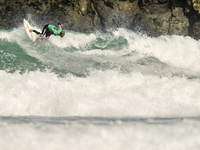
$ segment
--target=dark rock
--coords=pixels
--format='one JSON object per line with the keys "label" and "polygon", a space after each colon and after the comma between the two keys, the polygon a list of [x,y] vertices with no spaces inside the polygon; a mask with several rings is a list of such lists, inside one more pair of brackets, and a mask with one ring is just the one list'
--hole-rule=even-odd
{"label": "dark rock", "polygon": [[22,21],[24,17],[29,20],[36,24],[41,28],[46,24],[57,24],[57,22],[61,22],[65,25],[63,29],[71,30],[88,33],[97,31],[105,32],[109,29],[113,29],[121,27],[136,30],[138,26],[152,36],[157,36],[169,34],[188,35],[196,37],[194,38],[199,38],[198,34],[200,30],[198,26],[200,21],[200,0],[127,0],[14,0],[10,1],[6,0],[0,0],[0,29],[7,29],[17,27],[22,25]]}
{"label": "dark rock", "polygon": [[172,11],[172,17],[170,23],[169,34],[183,35],[186,36],[188,35],[189,21],[187,17],[185,15],[184,17],[183,8],[179,7],[175,7]]}
{"label": "dark rock", "polygon": [[148,34],[152,36],[156,36],[168,34],[169,26],[170,28],[171,11],[172,10],[168,9],[168,3],[164,3],[166,4],[152,4],[143,8],[137,15],[135,19],[135,24],[140,25],[138,26],[142,27],[142,30],[145,30]]}
{"label": "dark rock", "polygon": [[193,27],[194,38],[196,39],[200,39],[200,22],[196,22]]}

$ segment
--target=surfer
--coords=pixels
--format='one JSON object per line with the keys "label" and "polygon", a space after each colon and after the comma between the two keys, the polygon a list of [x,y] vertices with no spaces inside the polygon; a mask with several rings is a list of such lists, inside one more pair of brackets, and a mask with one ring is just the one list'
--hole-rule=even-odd
{"label": "surfer", "polygon": [[41,34],[40,32],[39,32],[35,30],[31,29],[29,29],[29,32],[35,32],[37,34],[44,36],[45,34],[46,38],[46,41],[48,41],[48,40],[51,35],[52,34],[56,36],[58,36],[59,35],[62,39],[64,37],[65,33],[62,29],[64,25],[59,23],[58,22],[58,27],[57,27],[53,25],[48,24],[44,26],[44,27]]}

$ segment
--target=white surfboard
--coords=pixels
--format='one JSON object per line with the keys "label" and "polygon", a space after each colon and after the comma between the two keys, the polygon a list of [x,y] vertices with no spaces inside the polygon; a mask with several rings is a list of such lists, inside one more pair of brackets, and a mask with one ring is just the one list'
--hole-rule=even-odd
{"label": "white surfboard", "polygon": [[40,36],[33,32],[29,32],[29,29],[33,29],[29,23],[24,19],[24,26],[27,33],[30,39],[34,42],[39,38],[40,38]]}

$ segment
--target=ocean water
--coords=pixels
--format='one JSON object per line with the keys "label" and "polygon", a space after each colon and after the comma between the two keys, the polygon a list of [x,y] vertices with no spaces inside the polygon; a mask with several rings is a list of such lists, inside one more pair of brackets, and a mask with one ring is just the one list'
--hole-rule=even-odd
{"label": "ocean water", "polygon": [[44,41],[32,42],[27,35],[23,27],[19,27],[11,30],[0,30],[0,150],[11,150],[15,149],[20,150],[67,150],[123,150],[175,150],[179,149],[184,150],[200,150],[200,46],[200,42],[190,37],[176,36],[162,36],[155,38],[121,28],[107,33],[97,33],[86,34],[66,30],[65,38],[51,36],[48,42]]}

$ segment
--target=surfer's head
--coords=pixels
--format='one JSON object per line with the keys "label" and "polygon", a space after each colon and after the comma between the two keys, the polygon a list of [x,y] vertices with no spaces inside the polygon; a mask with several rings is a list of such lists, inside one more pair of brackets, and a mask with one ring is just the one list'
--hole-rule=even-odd
{"label": "surfer's head", "polygon": [[65,32],[63,31],[60,32],[60,37],[63,38],[65,34]]}

